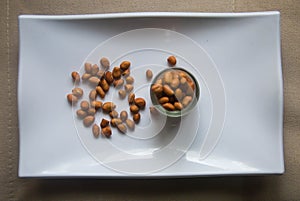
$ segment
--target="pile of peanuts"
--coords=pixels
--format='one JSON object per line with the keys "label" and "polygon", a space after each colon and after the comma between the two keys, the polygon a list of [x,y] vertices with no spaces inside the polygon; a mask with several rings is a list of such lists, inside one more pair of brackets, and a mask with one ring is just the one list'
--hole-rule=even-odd
{"label": "pile of peanuts", "polygon": [[[72,72],[71,74],[75,87],[70,94],[67,95],[67,99],[71,105],[77,104],[82,97],[84,92],[79,86],[81,82],[89,84],[92,88],[89,94],[89,100],[84,100],[80,101],[80,108],[76,112],[78,118],[82,119],[84,127],[88,127],[92,126],[93,135],[97,138],[99,137],[100,133],[104,136],[109,137],[112,135],[112,131],[111,127],[116,127],[121,133],[126,134],[127,128],[134,131],[135,125],[141,120],[140,110],[145,109],[146,103],[145,98],[138,97],[136,98],[134,93],[132,92],[134,88],[133,84],[135,79],[130,74],[130,69],[131,63],[128,61],[121,62],[120,66],[114,67],[110,72],[110,61],[104,57],[100,59],[100,68],[97,64],[85,63],[84,68],[85,72],[82,76],[77,72]],[[118,92],[120,99],[125,99],[128,94],[128,102],[131,114],[132,114],[132,119],[130,119],[128,113],[124,110],[119,113],[116,110],[116,105],[112,102],[103,102],[108,91],[110,90],[111,86],[119,90]],[[97,112],[101,112],[101,109],[104,114],[109,114],[110,120],[103,118],[98,126],[95,122],[95,116]],[[153,75],[151,69],[146,71],[147,80],[151,80]],[[101,100],[97,100],[99,96]]]}

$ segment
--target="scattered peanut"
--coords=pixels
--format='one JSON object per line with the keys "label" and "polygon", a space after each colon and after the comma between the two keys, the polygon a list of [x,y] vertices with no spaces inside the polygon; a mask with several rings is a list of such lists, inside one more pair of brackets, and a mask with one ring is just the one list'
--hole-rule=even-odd
{"label": "scattered peanut", "polygon": [[104,77],[105,73],[105,71],[101,70],[100,69],[96,75],[99,79],[102,79]]}
{"label": "scattered peanut", "polygon": [[135,123],[139,123],[140,119],[141,118],[140,113],[137,113],[133,115],[133,119]]}
{"label": "scattered peanut", "polygon": [[126,119],[128,118],[128,113],[125,111],[121,111],[120,116],[120,118],[123,122],[127,120]]}
{"label": "scattered peanut", "polygon": [[169,65],[172,66],[176,65],[176,61],[177,63],[175,56],[169,56],[167,60]]}
{"label": "scattered peanut", "polygon": [[131,104],[133,103],[135,98],[135,94],[131,92],[128,96],[128,103]]}
{"label": "scattered peanut", "polygon": [[130,84],[126,84],[125,87],[124,87],[126,92],[128,93],[132,91],[134,87],[132,87],[134,86]]}
{"label": "scattered peanut", "polygon": [[109,113],[115,109],[116,107],[116,105],[114,103],[110,102],[105,102],[102,106],[102,108],[103,112],[108,113]]}
{"label": "scattered peanut", "polygon": [[83,109],[80,109],[76,111],[77,116],[81,119],[85,118],[87,116],[87,112],[82,110]]}
{"label": "scattered peanut", "polygon": [[90,115],[88,116],[86,116],[83,120],[83,122],[84,126],[88,127],[91,126],[95,119],[95,117]]}
{"label": "scattered peanut", "polygon": [[126,126],[122,123],[121,124],[117,124],[117,127],[120,132],[124,134],[128,131],[127,130]]}
{"label": "scattered peanut", "polygon": [[127,126],[130,130],[134,130],[135,126],[135,125],[134,121],[130,119],[126,119],[126,121],[125,122]]}
{"label": "scattered peanut", "polygon": [[110,122],[113,127],[116,127],[117,125],[122,123],[122,120],[118,118],[113,118],[113,120],[112,118]]}
{"label": "scattered peanut", "polygon": [[74,83],[77,84],[80,82],[80,76],[78,72],[75,71],[71,73],[72,78]]}
{"label": "scattered peanut", "polygon": [[87,62],[84,64],[85,73],[86,71],[87,74],[91,74],[92,70],[92,64]]}
{"label": "scattered peanut", "polygon": [[98,125],[96,124],[94,124],[92,128],[92,130],[94,137],[98,138],[100,133],[100,129]]}
{"label": "scattered peanut", "polygon": [[82,76],[82,80],[85,81],[89,79],[92,75],[87,73],[84,73]]}
{"label": "scattered peanut", "polygon": [[130,109],[131,113],[135,114],[139,112],[139,107],[138,106],[133,104],[134,105],[130,105]]}
{"label": "scattered peanut", "polygon": [[88,80],[90,84],[95,86],[99,84],[100,83],[100,79],[97,77],[93,77],[95,76],[91,77],[88,79]]}
{"label": "scattered peanut", "polygon": [[97,96],[97,93],[95,89],[90,91],[89,96],[90,100],[95,100]]}
{"label": "scattered peanut", "polygon": [[146,104],[146,101],[142,98],[136,98],[135,97],[134,102],[140,109],[144,109]]}
{"label": "scattered peanut", "polygon": [[91,103],[91,107],[96,109],[97,110],[101,108],[102,108],[102,102],[100,101],[92,101]]}
{"label": "scattered peanut", "polygon": [[101,79],[100,84],[100,85],[105,92],[107,92],[108,91],[110,87],[106,80],[105,79]]}
{"label": "scattered peanut", "polygon": [[118,112],[114,110],[109,113],[109,114],[111,118],[117,118],[118,116]]}
{"label": "scattered peanut", "polygon": [[126,83],[129,84],[133,84],[134,82],[134,78],[132,76],[128,76],[126,79]]}
{"label": "scattered peanut", "polygon": [[81,98],[83,95],[83,90],[82,89],[77,87],[78,88],[74,88],[72,91],[72,94],[78,98]]}
{"label": "scattered peanut", "polygon": [[124,61],[120,64],[120,68],[124,71],[126,70],[130,67],[131,63],[128,61]]}
{"label": "scattered peanut", "polygon": [[103,128],[109,125],[109,121],[106,119],[102,118],[100,125],[102,129]]}
{"label": "scattered peanut", "polygon": [[99,70],[99,66],[96,64],[95,63],[92,67],[91,73],[93,76],[97,75],[97,74]]}
{"label": "scattered peanut", "polygon": [[82,102],[81,100],[80,106],[82,110],[87,111],[89,108],[89,102],[85,100],[83,100]]}
{"label": "scattered peanut", "polygon": [[113,83],[114,79],[111,72],[110,71],[106,71],[105,74],[105,79],[107,82],[109,84]]}
{"label": "scattered peanut", "polygon": [[153,76],[153,74],[151,70],[149,68],[146,72],[146,76],[148,80],[151,80]]}
{"label": "scattered peanut", "polygon": [[114,67],[112,73],[113,78],[116,79],[120,79],[122,73],[120,68],[118,67]]}
{"label": "scattered peanut", "polygon": [[118,93],[120,98],[123,99],[126,97],[126,91],[124,90],[119,90]]}
{"label": "scattered peanut", "polygon": [[103,56],[100,60],[100,63],[102,67],[106,70],[110,67],[110,62],[108,58],[104,57]]}
{"label": "scattered peanut", "polygon": [[111,128],[112,127],[108,126],[104,128],[103,127],[101,131],[103,135],[109,138],[112,134]]}
{"label": "scattered peanut", "polygon": [[88,114],[89,115],[94,116],[96,113],[96,109],[94,108],[89,108],[87,112]]}
{"label": "scattered peanut", "polygon": [[96,91],[102,99],[105,98],[106,93],[105,92],[102,88],[101,86],[97,86],[96,89]]}
{"label": "scattered peanut", "polygon": [[130,75],[130,69],[128,69],[124,71],[123,70],[122,75],[124,77],[126,77]]}
{"label": "scattered peanut", "polygon": [[115,80],[114,79],[113,84],[115,88],[119,88],[124,84],[124,80],[122,79],[117,79],[119,80]]}
{"label": "scattered peanut", "polygon": [[72,94],[68,94],[67,97],[68,102],[71,104],[76,104],[78,102],[78,98]]}

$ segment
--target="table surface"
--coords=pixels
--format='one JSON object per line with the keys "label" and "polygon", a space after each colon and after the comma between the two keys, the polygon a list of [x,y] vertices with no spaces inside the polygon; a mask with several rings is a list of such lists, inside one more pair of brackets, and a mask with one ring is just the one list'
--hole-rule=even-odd
{"label": "table surface", "polygon": [[[24,1],[18,0],[0,1],[1,10],[0,15],[0,39],[1,43],[0,50],[0,95],[1,99],[0,134],[0,200],[232,200],[281,200],[292,201],[300,200],[300,173],[299,169],[300,159],[300,87],[300,50],[299,46],[300,42],[300,4],[298,0],[281,1],[275,0],[226,0],[220,1],[212,0],[179,0],[175,1],[167,0],[163,1],[133,0],[126,1],[116,0],[89,0],[85,1],[75,0],[47,0]],[[17,177],[18,167],[18,128],[17,99],[18,53],[19,44],[18,33],[18,15],[23,14],[77,14],[100,13],[127,12],[165,11],[198,12],[233,12],[266,11],[277,10],[281,12],[281,25],[282,59],[284,83],[284,144],[286,172],[282,175],[250,176],[238,176],[173,179],[130,180],[124,179],[120,180],[94,179],[21,179]]]}

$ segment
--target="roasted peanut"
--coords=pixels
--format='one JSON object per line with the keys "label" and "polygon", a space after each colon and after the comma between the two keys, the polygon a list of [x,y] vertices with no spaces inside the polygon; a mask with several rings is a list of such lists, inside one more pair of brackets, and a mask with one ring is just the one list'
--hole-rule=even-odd
{"label": "roasted peanut", "polygon": [[92,67],[91,73],[93,76],[97,75],[97,74],[99,70],[99,66],[96,64],[95,63]]}
{"label": "roasted peanut", "polygon": [[76,104],[78,102],[78,98],[72,94],[68,94],[67,97],[68,102],[71,104]]}
{"label": "roasted peanut", "polygon": [[97,86],[96,89],[96,91],[102,99],[104,98],[106,94],[104,90],[103,90],[101,86]]}
{"label": "roasted peanut", "polygon": [[93,77],[95,76],[91,77],[88,79],[88,80],[91,85],[95,86],[99,84],[100,83],[100,79],[97,77]]}
{"label": "roasted peanut", "polygon": [[102,106],[102,108],[103,112],[108,113],[109,113],[115,109],[116,107],[116,105],[114,103],[110,102],[105,102]]}
{"label": "roasted peanut", "polygon": [[89,114],[87,115],[91,115],[94,116],[96,113],[96,109],[94,108],[89,108],[87,112]]}
{"label": "roasted peanut", "polygon": [[100,60],[100,63],[102,67],[106,70],[110,67],[110,62],[108,58],[104,57],[103,56]]}
{"label": "roasted peanut", "polygon": [[120,64],[120,68],[124,71],[126,70],[130,67],[131,63],[128,61],[124,61]]}
{"label": "roasted peanut", "polygon": [[174,95],[174,91],[171,89],[169,85],[163,85],[163,90],[166,95],[170,96]]}
{"label": "roasted peanut", "polygon": [[175,98],[176,96],[177,100],[181,100],[183,98],[183,94],[181,89],[179,88],[178,87],[175,91]]}
{"label": "roasted peanut", "polygon": [[132,76],[128,76],[126,79],[126,83],[129,84],[133,84],[134,82],[134,78]]}
{"label": "roasted peanut", "polygon": [[87,116],[87,112],[82,110],[83,109],[80,109],[76,111],[77,116],[81,119],[85,118]]}
{"label": "roasted peanut", "polygon": [[134,102],[140,109],[144,109],[146,104],[146,101],[142,98],[136,98],[135,97]]}
{"label": "roasted peanut", "polygon": [[133,104],[134,105],[130,105],[130,109],[131,113],[135,114],[139,112],[139,107],[138,106]]}
{"label": "roasted peanut", "polygon": [[117,118],[118,116],[118,112],[114,110],[109,113],[109,114],[111,118]]}
{"label": "roasted peanut", "polygon": [[111,118],[110,124],[114,127],[118,126],[117,125],[122,123],[122,120],[118,118],[113,118],[112,120]]}
{"label": "roasted peanut", "polygon": [[157,101],[161,104],[168,103],[169,101],[169,97],[162,97]]}
{"label": "roasted peanut", "polygon": [[94,137],[98,138],[100,133],[100,129],[98,125],[96,124],[94,124],[92,128],[92,130]]}
{"label": "roasted peanut", "polygon": [[162,85],[163,83],[162,79],[158,79],[155,83],[156,84]]}
{"label": "roasted peanut", "polygon": [[78,98],[81,98],[83,95],[83,90],[82,89],[77,87],[78,88],[74,88],[72,91],[72,94]]}
{"label": "roasted peanut", "polygon": [[134,87],[132,87],[134,86],[130,84],[126,84],[125,87],[124,87],[126,92],[128,93],[132,91]]}
{"label": "roasted peanut", "polygon": [[124,80],[122,79],[117,79],[119,80],[115,80],[114,79],[113,84],[115,88],[119,88],[124,84]]}
{"label": "roasted peanut", "polygon": [[89,108],[89,102],[85,100],[83,101],[81,101],[80,106],[82,110],[87,111]]}
{"label": "roasted peanut", "polygon": [[82,80],[85,81],[89,79],[92,75],[88,73],[84,73],[82,76]]}
{"label": "roasted peanut", "polygon": [[104,77],[105,73],[105,71],[101,70],[100,69],[96,75],[99,79],[102,79]]}
{"label": "roasted peanut", "polygon": [[128,103],[131,104],[133,103],[135,98],[135,94],[131,92],[128,96]]}
{"label": "roasted peanut", "polygon": [[170,86],[174,89],[175,89],[179,86],[180,82],[178,78],[176,78],[172,80],[170,84]]}
{"label": "roasted peanut", "polygon": [[185,96],[182,101],[182,105],[185,107],[192,101],[192,97],[190,96]]}
{"label": "roasted peanut", "polygon": [[108,126],[106,127],[101,129],[101,133],[105,136],[109,138],[112,134],[112,131],[110,126]]}
{"label": "roasted peanut", "polygon": [[151,80],[153,76],[153,74],[151,70],[149,68],[146,72],[146,76],[148,80]]}
{"label": "roasted peanut", "polygon": [[175,109],[180,110],[182,110],[183,109],[183,105],[179,102],[175,102],[174,105]]}
{"label": "roasted peanut", "polygon": [[123,99],[126,97],[126,91],[124,90],[119,90],[118,93],[120,98]]}
{"label": "roasted peanut", "polygon": [[135,125],[134,121],[130,119],[126,119],[126,121],[125,122],[127,126],[130,130],[134,130],[135,129]]}
{"label": "roasted peanut", "polygon": [[157,94],[162,92],[163,90],[163,86],[160,84],[154,84],[151,86],[151,90],[155,93]]}
{"label": "roasted peanut", "polygon": [[140,121],[140,117],[141,119],[140,113],[137,113],[133,115],[133,119],[135,123],[139,123]]}
{"label": "roasted peanut", "polygon": [[111,72],[110,71],[106,71],[105,74],[105,79],[107,82],[109,84],[113,83],[114,79]]}
{"label": "roasted peanut", "polygon": [[88,116],[86,116],[83,120],[83,122],[84,126],[88,127],[91,126],[95,119],[95,117],[90,115]]}
{"label": "roasted peanut", "polygon": [[128,131],[127,130],[126,126],[122,123],[121,124],[117,124],[117,127],[120,132],[124,134]]}
{"label": "roasted peanut", "polygon": [[169,56],[167,60],[169,65],[172,66],[176,65],[176,61],[177,63],[175,56]]}
{"label": "roasted peanut", "polygon": [[109,121],[106,119],[102,118],[100,125],[102,129],[103,128],[109,125]]}
{"label": "roasted peanut", "polygon": [[173,104],[169,103],[165,103],[164,105],[163,103],[163,107],[167,110],[171,111],[175,110],[175,108]]}
{"label": "roasted peanut", "polygon": [[89,74],[91,74],[92,70],[92,64],[87,62],[84,64],[84,66],[85,72]]}
{"label": "roasted peanut", "polygon": [[126,77],[130,75],[130,69],[128,69],[124,71],[123,70],[122,75],[124,77]]}
{"label": "roasted peanut", "polygon": [[173,77],[171,72],[169,71],[168,71],[164,73],[164,77],[163,82],[167,84],[170,84],[172,81]]}
{"label": "roasted peanut", "polygon": [[110,86],[109,85],[105,79],[101,79],[100,84],[100,85],[105,92],[109,91]]}
{"label": "roasted peanut", "polygon": [[112,73],[113,78],[116,79],[120,79],[121,75],[121,73],[122,73],[120,68],[118,67],[114,67]]}
{"label": "roasted peanut", "polygon": [[95,100],[97,96],[97,92],[94,88],[94,90],[91,90],[89,94],[90,101],[91,100]]}
{"label": "roasted peanut", "polygon": [[100,101],[92,101],[91,103],[91,107],[96,109],[97,110],[101,108],[102,108],[102,102]]}
{"label": "roasted peanut", "polygon": [[120,116],[120,118],[123,122],[127,120],[126,119],[128,118],[128,113],[125,111],[121,111]]}
{"label": "roasted peanut", "polygon": [[80,76],[78,72],[75,71],[71,73],[72,78],[74,83],[77,84],[80,82]]}

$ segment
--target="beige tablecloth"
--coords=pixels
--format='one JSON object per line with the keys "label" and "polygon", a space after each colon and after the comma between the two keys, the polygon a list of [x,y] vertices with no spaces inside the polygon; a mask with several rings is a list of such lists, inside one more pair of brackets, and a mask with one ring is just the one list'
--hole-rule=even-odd
{"label": "beige tablecloth", "polygon": [[[0,93],[1,97],[0,142],[0,200],[141,200],[263,200],[278,200],[293,201],[300,200],[300,102],[300,23],[300,0],[225,0],[221,1],[209,0],[179,0],[175,1],[167,0],[162,1],[134,0],[123,1],[119,0],[88,0],[84,1],[76,0],[1,0],[0,5],[0,21],[1,25],[0,34],[1,41],[0,52]],[[17,175],[18,167],[18,139],[17,89],[18,67],[18,14],[76,14],[122,12],[149,11],[183,11],[206,12],[266,11],[268,10],[280,10],[281,16],[282,55],[285,103],[284,110],[284,144],[286,171],[284,175],[262,176],[246,176],[158,180],[124,180],[82,179],[19,179]]]}

